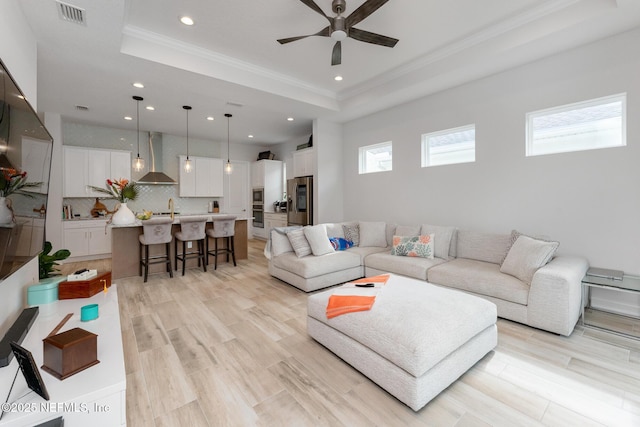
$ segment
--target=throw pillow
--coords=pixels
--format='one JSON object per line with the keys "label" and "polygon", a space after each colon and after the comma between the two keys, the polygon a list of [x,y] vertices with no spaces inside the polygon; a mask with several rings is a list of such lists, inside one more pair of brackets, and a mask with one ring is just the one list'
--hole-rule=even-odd
{"label": "throw pillow", "polygon": [[344,236],[346,240],[352,241],[354,246],[359,246],[360,237],[359,230],[359,225],[357,224],[352,224],[350,225],[343,225]]}
{"label": "throw pillow", "polygon": [[308,226],[303,228],[305,237],[309,244],[311,248],[312,253],[317,256],[323,255],[334,252],[334,250],[331,244],[327,235],[326,228],[324,224],[320,224],[313,226]]}
{"label": "throw pillow", "polygon": [[311,248],[305,236],[303,227],[298,229],[294,230],[287,233],[287,236],[296,255],[296,256],[300,258],[312,254]]}
{"label": "throw pillow", "polygon": [[423,224],[421,230],[421,234],[435,234],[435,252],[434,256],[446,260],[450,257],[451,242],[455,233],[455,228],[450,226],[440,226],[427,224]]}
{"label": "throw pillow", "polygon": [[364,247],[387,247],[386,230],[386,222],[359,222],[359,246]]}
{"label": "throw pillow", "polygon": [[328,239],[330,241],[332,246],[335,251],[340,251],[345,250],[353,246],[353,242],[350,241],[343,238],[337,237],[332,237]]}
{"label": "throw pillow", "polygon": [[527,236],[521,235],[516,240],[510,249],[500,269],[501,272],[514,276],[527,284],[530,284],[534,274],[541,267],[548,263],[551,259],[559,246],[559,242],[548,242],[531,238]]}
{"label": "throw pillow", "polygon": [[391,255],[401,256],[418,257],[433,259],[434,257],[434,234],[429,235],[411,236],[394,236],[392,249],[391,251]]}

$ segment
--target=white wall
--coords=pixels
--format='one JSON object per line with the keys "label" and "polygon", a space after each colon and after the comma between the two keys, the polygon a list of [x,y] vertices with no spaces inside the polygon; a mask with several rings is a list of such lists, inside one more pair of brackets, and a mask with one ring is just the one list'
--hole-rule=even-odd
{"label": "white wall", "polygon": [[0,17],[0,57],[33,108],[37,111],[37,42],[17,0],[3,0],[2,5],[2,13]]}
{"label": "white wall", "polygon": [[[344,124],[344,219],[383,220],[406,224],[432,223],[454,225],[461,228],[507,233],[512,229],[551,237],[560,241],[559,253],[585,255],[593,266],[623,270],[629,273],[640,274],[638,259],[640,235],[640,117],[640,49],[640,29],[630,32],[458,87]],[[526,112],[624,92],[628,95],[627,147],[526,158],[525,153],[525,116]],[[476,123],[476,163],[425,168],[420,168],[420,145],[422,133]],[[393,140],[393,172],[358,175],[358,147]],[[629,302],[638,312],[638,300]]]}
{"label": "white wall", "polygon": [[341,153],[343,148],[342,139],[342,125],[325,120],[314,120],[313,129],[316,163],[316,178],[314,182],[314,224],[342,221],[344,213],[343,195],[342,191],[335,191],[343,185],[344,167]]}
{"label": "white wall", "polygon": [[[37,79],[37,50],[36,40],[16,0],[5,0],[2,5],[3,12],[0,16],[0,57],[22,90],[33,107],[36,108]],[[38,281],[38,263],[36,257],[11,276],[0,283],[0,336],[4,335],[26,303],[25,295],[27,286]]]}

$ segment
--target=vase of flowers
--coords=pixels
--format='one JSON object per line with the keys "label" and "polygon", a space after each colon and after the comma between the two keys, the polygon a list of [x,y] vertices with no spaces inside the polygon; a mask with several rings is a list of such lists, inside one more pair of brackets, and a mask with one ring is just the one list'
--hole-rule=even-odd
{"label": "vase of flowers", "polygon": [[119,205],[116,212],[113,215],[110,222],[115,225],[124,225],[134,223],[136,219],[134,214],[128,207],[126,202],[136,200],[138,193],[138,187],[136,183],[125,179],[115,180],[107,179],[106,184],[107,184],[106,189],[98,187],[90,187],[99,192],[107,194],[119,201]]}
{"label": "vase of flowers", "polygon": [[31,198],[35,197],[31,193],[24,191],[25,188],[41,186],[41,182],[27,182],[27,172],[18,172],[16,169],[2,168],[0,176],[0,224],[7,224],[14,221],[14,216],[11,203],[11,199],[6,198],[12,194],[20,194]]}

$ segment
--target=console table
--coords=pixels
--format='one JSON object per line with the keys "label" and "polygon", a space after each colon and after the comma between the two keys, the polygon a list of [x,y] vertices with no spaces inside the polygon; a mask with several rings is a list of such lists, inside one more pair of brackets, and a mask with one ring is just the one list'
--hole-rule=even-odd
{"label": "console table", "polygon": [[[84,426],[99,427],[126,426],[126,380],[117,293],[117,285],[112,284],[107,293],[101,292],[90,298],[63,300],[39,306],[39,314],[21,345],[31,352],[51,399],[47,401],[29,389],[23,376],[19,371],[9,401],[13,406],[14,411],[5,413],[0,421],[0,427],[20,427],[40,424],[62,416],[66,427]],[[43,340],[59,323],[69,313],[74,313],[59,332],[78,327],[98,335],[97,342],[97,357],[100,363],[60,381],[40,368],[43,363]],[[0,404],[5,402],[18,365],[15,356],[8,367],[0,368]],[[80,307],[90,304],[99,304],[99,317],[95,320],[84,322],[80,321]]]}
{"label": "console table", "polygon": [[[588,322],[585,316],[586,311],[591,308],[591,288],[595,287],[617,291],[636,294],[640,294],[640,277],[624,274],[620,277],[606,277],[606,275],[590,275],[588,270],[582,281],[583,289],[582,320],[582,324],[587,326],[594,327],[616,333],[635,338],[640,340],[640,329],[638,335],[630,334],[621,330],[606,328],[600,325],[596,325]],[[615,314],[621,318],[627,318],[635,320],[637,319],[627,316]],[[640,325],[640,318],[637,320]]]}

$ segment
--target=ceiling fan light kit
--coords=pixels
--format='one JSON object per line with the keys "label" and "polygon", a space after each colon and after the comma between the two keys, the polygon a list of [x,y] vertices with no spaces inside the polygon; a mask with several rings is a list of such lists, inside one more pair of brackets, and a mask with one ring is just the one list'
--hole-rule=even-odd
{"label": "ceiling fan light kit", "polygon": [[304,4],[327,19],[330,25],[314,34],[293,37],[276,40],[281,44],[285,44],[313,36],[329,37],[336,42],[332,50],[331,65],[337,65],[341,64],[341,42],[349,38],[368,43],[393,48],[399,40],[394,38],[389,37],[353,27],[373,13],[386,3],[389,0],[368,0],[359,7],[346,18],[342,15],[346,8],[346,0],[332,0],[332,11],[338,16],[332,17],[327,16],[315,2],[314,0],[299,0]]}

